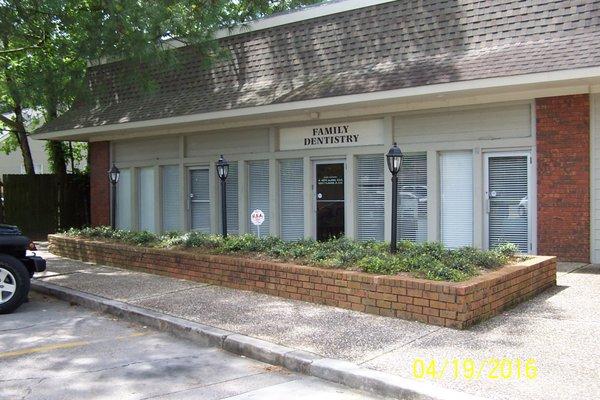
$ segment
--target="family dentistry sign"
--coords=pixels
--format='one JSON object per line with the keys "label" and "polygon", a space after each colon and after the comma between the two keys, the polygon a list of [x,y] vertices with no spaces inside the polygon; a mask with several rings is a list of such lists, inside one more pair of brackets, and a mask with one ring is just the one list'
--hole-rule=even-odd
{"label": "family dentistry sign", "polygon": [[304,138],[304,145],[309,146],[329,144],[358,143],[359,135],[358,133],[349,133],[349,125],[339,125],[337,126],[332,126],[316,128],[312,128],[312,137],[308,137]]}
{"label": "family dentistry sign", "polygon": [[383,120],[364,121],[326,124],[318,126],[300,127],[280,128],[280,150],[291,150],[330,147],[362,146],[367,145],[379,145],[384,143]]}

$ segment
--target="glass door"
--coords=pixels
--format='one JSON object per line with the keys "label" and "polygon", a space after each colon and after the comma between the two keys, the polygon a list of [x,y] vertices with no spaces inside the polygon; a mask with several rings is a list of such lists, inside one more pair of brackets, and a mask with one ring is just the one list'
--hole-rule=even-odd
{"label": "glass door", "polygon": [[189,171],[190,185],[189,201],[190,217],[190,226],[192,230],[198,231],[206,233],[210,233],[211,229],[210,208],[209,183],[209,170],[206,168],[200,168],[196,169],[190,169]]}
{"label": "glass door", "polygon": [[344,208],[345,204],[344,199],[344,176],[345,164],[342,162],[319,162],[315,164],[316,212],[316,236],[317,240],[323,240],[344,235],[345,231],[344,221],[345,217]]}
{"label": "glass door", "polygon": [[491,153],[486,155],[486,179],[485,198],[486,202],[485,209],[487,215],[486,222],[487,244],[490,249],[500,244],[508,242],[516,244],[522,253],[532,252],[531,237],[529,180],[530,168],[530,153]]}

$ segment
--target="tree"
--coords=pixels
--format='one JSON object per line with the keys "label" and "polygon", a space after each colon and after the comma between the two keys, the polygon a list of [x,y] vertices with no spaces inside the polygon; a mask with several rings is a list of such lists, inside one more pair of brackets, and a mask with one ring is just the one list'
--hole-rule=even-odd
{"label": "tree", "polygon": [[[12,124],[8,126],[0,121],[0,130],[4,136],[4,134],[9,134],[5,136],[0,144],[0,151],[8,155],[14,151],[21,148],[20,137],[17,133]],[[22,117],[22,121],[26,132],[30,132],[36,129],[44,123],[40,113],[30,109],[25,109],[21,111]],[[14,115],[11,110],[2,116],[6,119],[13,121],[14,119]]]}
{"label": "tree", "polygon": [[[77,89],[81,84],[85,68],[85,59],[76,57],[65,31],[61,30],[60,20],[57,16],[61,10],[61,1],[0,1],[0,19],[2,23],[2,30],[0,34],[0,61],[3,65],[0,77],[0,108],[9,112],[12,117],[5,117],[0,121],[11,133],[21,149],[26,173],[31,174],[35,173],[26,135],[38,124],[33,124],[28,128],[24,122],[24,110],[40,111],[43,120],[48,121],[57,116],[60,110],[68,106],[77,93]],[[56,166],[55,172],[62,176],[66,173],[64,162],[51,162],[65,158],[61,151],[50,151],[51,163]],[[50,149],[57,148],[57,144],[48,144]]]}
{"label": "tree", "polygon": [[[317,2],[316,0],[164,0],[150,1],[136,0],[0,0],[0,61],[2,68],[0,75],[0,127],[10,131],[22,151],[26,173],[34,173],[23,115],[23,109],[41,110],[46,121],[50,121],[69,109],[77,98],[85,95],[85,72],[87,63],[108,59],[129,59],[135,62],[163,62],[167,65],[175,65],[177,52],[169,51],[171,38],[188,45],[197,47],[207,63],[220,54],[213,34],[218,29],[244,23],[255,18]],[[54,171],[60,175],[66,173],[67,158],[64,143],[49,143],[48,148]]]}
{"label": "tree", "polygon": [[[0,106],[0,122],[2,125],[2,130],[10,133],[14,144],[20,148],[23,157],[25,170],[27,174],[35,174],[29,143],[27,137],[27,131],[23,114],[23,100],[17,88],[19,86],[14,78],[11,70],[5,66],[3,82],[6,84],[0,87],[0,102],[3,102]],[[6,114],[14,116],[11,118]]]}

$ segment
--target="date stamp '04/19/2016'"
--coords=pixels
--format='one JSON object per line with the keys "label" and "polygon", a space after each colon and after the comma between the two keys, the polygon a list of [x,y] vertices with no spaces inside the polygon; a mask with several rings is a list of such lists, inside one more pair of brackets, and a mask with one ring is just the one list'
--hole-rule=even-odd
{"label": "date stamp '04/19/2016'", "polygon": [[412,365],[412,374],[415,379],[429,379],[438,380],[446,378],[472,380],[486,379],[495,380],[511,380],[536,379],[538,375],[538,370],[535,359],[505,358],[488,358],[477,360],[470,358],[434,359],[414,358]]}

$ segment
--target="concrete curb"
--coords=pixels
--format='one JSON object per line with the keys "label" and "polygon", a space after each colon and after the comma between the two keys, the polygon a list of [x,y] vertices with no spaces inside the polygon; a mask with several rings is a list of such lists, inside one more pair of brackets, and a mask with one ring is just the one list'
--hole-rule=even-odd
{"label": "concrete curb", "polygon": [[31,288],[36,292],[47,295],[97,311],[109,314],[163,331],[209,346],[218,347],[230,352],[267,363],[282,366],[290,370],[348,386],[349,387],[399,399],[456,400],[481,400],[482,398],[468,394],[435,386],[427,383],[408,379],[366,368],[350,362],[327,358],[311,353],[279,345],[262,340],[228,331],[113,300],[35,279],[31,283]]}

